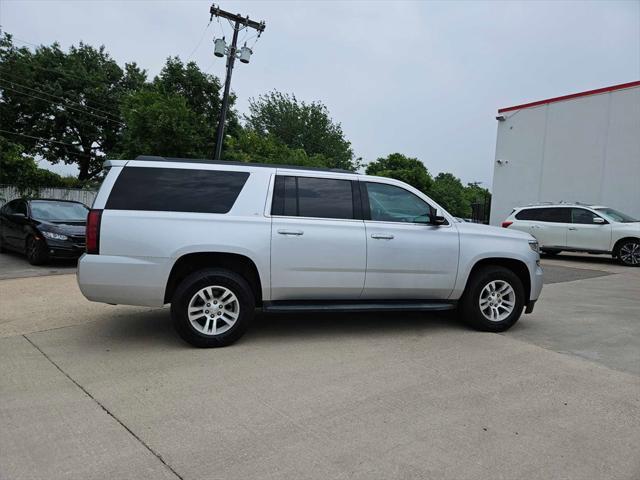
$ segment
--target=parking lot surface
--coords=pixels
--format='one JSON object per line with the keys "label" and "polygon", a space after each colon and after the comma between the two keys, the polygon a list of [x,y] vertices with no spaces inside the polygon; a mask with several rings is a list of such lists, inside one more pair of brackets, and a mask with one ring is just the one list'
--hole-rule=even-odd
{"label": "parking lot surface", "polygon": [[640,269],[624,268],[598,258],[560,257],[542,261],[556,282],[547,284],[533,314],[525,316],[513,329],[501,335],[473,332],[448,315],[405,314],[351,315],[259,315],[252,329],[239,343],[225,349],[201,350],[188,347],[172,332],[168,310],[92,304],[80,295],[73,275],[0,280],[0,478],[146,478],[219,479],[252,478],[473,479],[499,478],[640,479],[640,300],[638,293]]}

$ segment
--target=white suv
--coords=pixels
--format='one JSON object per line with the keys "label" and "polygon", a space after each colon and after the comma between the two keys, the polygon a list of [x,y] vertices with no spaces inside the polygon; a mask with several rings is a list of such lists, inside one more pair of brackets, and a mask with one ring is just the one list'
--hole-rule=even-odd
{"label": "white suv", "polygon": [[610,254],[626,266],[640,266],[640,221],[613,209],[603,206],[591,206],[577,203],[573,204],[560,203],[528,206],[514,209],[507,219],[501,223],[503,227],[531,233],[538,241],[542,252],[553,255],[562,251],[585,252],[596,254]]}
{"label": "white suv", "polygon": [[160,306],[170,303],[174,324],[180,336],[197,347],[225,346],[239,338],[248,326],[257,306],[268,312],[403,310],[447,310],[459,307],[464,319],[476,328],[488,331],[502,331],[514,325],[524,310],[530,313],[543,285],[537,242],[530,234],[458,222],[428,197],[400,181],[337,171],[230,162],[139,157],[135,160],[107,161],[108,172],[89,214],[87,226],[87,253],[79,260],[78,283],[86,298],[104,303]]}

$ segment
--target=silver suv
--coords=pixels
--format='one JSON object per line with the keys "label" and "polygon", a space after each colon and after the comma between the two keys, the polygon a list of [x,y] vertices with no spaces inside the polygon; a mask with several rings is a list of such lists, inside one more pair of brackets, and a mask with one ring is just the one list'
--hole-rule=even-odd
{"label": "silver suv", "polygon": [[158,306],[169,304],[177,332],[188,342],[201,348],[229,345],[245,332],[257,306],[268,312],[435,310],[459,309],[463,318],[478,330],[502,331],[514,325],[523,311],[531,312],[543,286],[537,241],[527,233],[458,222],[431,199],[402,181],[338,171],[218,161],[139,157],[135,160],[108,161],[108,173],[87,219],[87,252],[79,261],[78,282],[86,298],[104,303]]}

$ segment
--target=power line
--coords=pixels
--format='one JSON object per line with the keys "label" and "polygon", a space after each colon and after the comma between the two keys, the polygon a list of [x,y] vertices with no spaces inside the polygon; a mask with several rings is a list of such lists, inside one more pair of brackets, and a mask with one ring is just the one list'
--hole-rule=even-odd
{"label": "power line", "polygon": [[[30,135],[17,132],[13,132],[1,129],[0,128],[0,132],[19,136],[29,138],[46,142],[51,143],[58,144],[75,148],[79,147],[81,145],[76,145],[58,141]],[[66,151],[69,153],[89,158],[91,158],[91,155],[84,153],[76,152],[72,152]]]}
{"label": "power line", "polygon": [[92,107],[61,97],[52,94],[36,89],[29,87],[13,80],[3,80],[0,74],[0,81],[14,85],[16,85],[20,87],[40,94],[49,96],[63,101],[67,103],[71,103],[87,109],[102,113],[111,116],[115,119],[115,115],[112,113]]}
{"label": "power line", "polygon": [[[109,118],[99,115],[93,113],[88,111],[83,110],[73,107],[67,105],[66,108],[98,118],[104,120],[112,122],[120,125],[125,126],[125,123]],[[49,102],[49,103],[61,106],[59,103],[55,103],[53,100],[40,97],[23,92],[22,92],[11,87],[0,87],[0,88],[7,89],[11,90],[19,94],[43,101]]]}

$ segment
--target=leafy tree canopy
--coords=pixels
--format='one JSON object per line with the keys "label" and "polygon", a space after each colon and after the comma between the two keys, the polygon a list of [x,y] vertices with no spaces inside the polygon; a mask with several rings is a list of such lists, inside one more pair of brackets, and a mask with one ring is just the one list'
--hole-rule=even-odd
{"label": "leafy tree canopy", "polygon": [[433,179],[424,164],[416,158],[410,158],[398,153],[394,153],[383,158],[379,158],[375,161],[367,165],[366,170],[367,174],[387,177],[399,180],[409,184],[426,194],[430,191],[433,184]]}
{"label": "leafy tree canopy", "polygon": [[[122,114],[126,125],[118,154],[122,158],[133,158],[140,154],[160,155],[197,158],[212,158],[215,146],[215,135],[221,106],[220,95],[221,86],[218,78],[202,72],[194,62],[184,64],[178,57],[169,57],[159,75],[152,81],[126,96],[122,102]],[[240,131],[237,115],[231,109],[227,115],[225,131],[227,135],[238,135]]]}
{"label": "leafy tree canopy", "polygon": [[304,150],[300,148],[296,149],[290,148],[278,139],[271,135],[261,135],[251,131],[245,130],[240,132],[237,137],[232,137],[227,140],[228,144],[225,156],[225,160],[232,160],[237,161],[292,165],[314,167],[325,167],[328,162],[322,155],[314,155],[310,157]]}
{"label": "leafy tree canopy", "polygon": [[471,216],[471,208],[465,195],[465,188],[459,179],[450,173],[440,173],[434,178],[433,186],[429,193],[431,197],[453,215],[460,217],[467,218]]}
{"label": "leafy tree canopy", "polygon": [[359,159],[355,159],[350,143],[345,137],[340,124],[333,121],[330,117],[327,107],[319,102],[307,103],[299,100],[293,95],[274,91],[249,101],[249,115],[245,115],[246,127],[257,134],[263,136],[271,136],[278,140],[291,149],[303,149],[309,157],[320,155],[326,159],[326,166],[332,168],[340,168],[355,171],[359,166]]}
{"label": "leafy tree canopy", "polygon": [[80,43],[77,47],[73,46],[65,53],[56,42],[50,46],[39,46],[34,51],[14,46],[10,34],[5,34],[0,40],[0,129],[12,134],[29,155],[39,155],[53,163],[77,164],[79,169],[79,180],[86,180],[99,174],[106,154],[112,151],[118,143],[123,124],[119,109],[120,99],[127,92],[139,88],[146,75],[134,64],[127,64],[124,72],[106,52],[104,47],[96,48]]}
{"label": "leafy tree canopy", "polygon": [[32,194],[36,193],[39,187],[48,186],[63,186],[65,183],[64,179],[55,173],[48,170],[39,168],[33,158],[22,154],[22,147],[0,136],[0,184],[14,185],[22,194]]}

